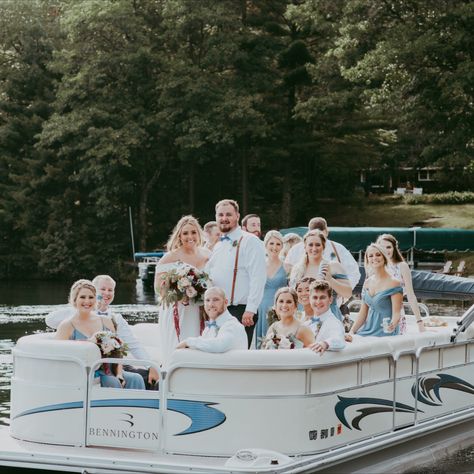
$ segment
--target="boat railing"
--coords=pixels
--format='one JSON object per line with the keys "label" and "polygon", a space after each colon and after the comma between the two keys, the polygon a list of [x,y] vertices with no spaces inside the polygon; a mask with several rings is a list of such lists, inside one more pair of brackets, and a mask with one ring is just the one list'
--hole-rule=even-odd
{"label": "boat railing", "polygon": [[[16,372],[18,369],[20,359],[32,359],[59,362],[67,362],[78,366],[82,376],[78,379],[78,383],[82,396],[82,405],[84,408],[82,420],[84,435],[84,444],[86,440],[87,428],[87,412],[86,408],[88,399],[89,387],[89,376],[90,368],[81,358],[67,355],[53,354],[55,355],[40,354],[33,352],[21,350],[15,347],[12,351],[13,363],[13,369],[12,380],[16,379]],[[56,383],[56,387],[60,389],[61,385]],[[16,416],[11,419],[14,420]],[[39,384],[36,385],[38,388]]]}
{"label": "boat railing", "polygon": [[[162,371],[160,366],[157,363],[150,360],[140,359],[108,358],[102,358],[97,360],[92,364],[87,381],[87,402],[85,405],[85,446],[91,445],[89,439],[92,402],[91,391],[97,386],[94,382],[95,378],[95,372],[102,364],[131,364],[140,367],[154,367],[158,373],[160,384],[165,377],[166,372]],[[157,400],[156,406],[158,419],[158,428],[161,434],[164,432],[164,414],[166,409],[162,408],[166,406],[165,394],[160,385],[160,390],[134,390],[135,393],[139,392],[142,398]],[[156,451],[160,453],[164,453],[164,436],[159,436]],[[125,390],[125,394],[131,390]]]}
{"label": "boat railing", "polygon": [[[362,304],[362,300],[358,299],[353,299],[355,300],[351,300],[348,304],[348,307],[351,312],[355,312],[358,307]],[[429,309],[426,304],[422,303],[418,303],[418,306],[420,310],[421,316],[426,318],[430,316],[430,312]],[[413,314],[412,311],[410,303],[406,302],[403,302],[403,308],[406,314],[410,315]]]}
{"label": "boat railing", "polygon": [[[377,434],[390,433],[403,427],[427,422],[440,414],[428,411],[420,420],[418,413],[418,397],[420,384],[429,373],[436,377],[439,371],[474,363],[471,352],[472,338],[450,344],[448,334],[430,334],[422,333],[413,337],[366,341],[359,347],[352,345],[346,353],[325,353],[325,361],[312,352],[288,351],[288,354],[277,354],[271,363],[270,351],[240,351],[217,356],[193,352],[191,361],[189,351],[180,351],[167,371],[161,369],[156,362],[149,360],[102,358],[86,362],[77,357],[51,353],[41,354],[17,349],[13,351],[14,359],[29,358],[71,362],[79,366],[83,377],[78,383],[82,390],[83,408],[81,412],[85,446],[101,446],[100,442],[91,442],[89,430],[93,408],[100,407],[103,400],[116,401],[116,406],[125,406],[131,399],[152,401],[146,407],[157,409],[149,422],[155,424],[159,434],[151,449],[159,453],[174,452],[172,443],[176,437],[167,436],[168,401],[179,395],[191,400],[214,399],[262,399],[269,400],[295,398],[314,398],[341,394],[358,397],[354,390],[386,383],[393,394],[391,423],[378,430]],[[160,391],[104,389],[94,383],[95,369],[104,363],[129,364],[140,366],[153,366],[160,374]],[[238,387],[243,379],[234,373],[248,371],[266,372],[289,371],[302,371],[296,380],[301,384],[286,394],[287,387],[277,385],[281,379],[270,376],[266,382],[266,390],[245,393],[245,386],[241,390],[233,391],[234,386],[222,382],[208,373],[208,377],[201,377],[206,371],[220,371],[228,375],[231,383]],[[414,413],[408,419],[397,412],[397,403],[404,400],[400,398],[399,383],[404,388],[403,393],[414,391]],[[192,384],[186,370],[196,370]],[[455,407],[452,412],[461,412],[464,407]],[[284,364],[285,355],[291,356],[288,363]],[[364,346],[373,353],[364,354]],[[281,390],[269,390],[268,385]],[[177,373],[180,369],[185,371],[181,376]],[[351,440],[348,445],[357,441]]]}
{"label": "boat railing", "polygon": [[451,336],[451,342],[456,342],[457,338],[460,333],[465,331],[474,321],[474,303],[463,315],[457,322],[457,326],[453,329],[453,333]]}

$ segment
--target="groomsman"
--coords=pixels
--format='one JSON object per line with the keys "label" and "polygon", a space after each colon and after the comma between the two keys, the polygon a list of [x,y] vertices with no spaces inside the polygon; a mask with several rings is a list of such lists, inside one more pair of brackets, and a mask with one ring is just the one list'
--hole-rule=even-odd
{"label": "groomsman", "polygon": [[257,318],[257,310],[262,299],[266,278],[265,250],[260,240],[255,235],[243,231],[238,224],[240,216],[238,202],[225,198],[216,204],[216,218],[221,234],[220,241],[215,246],[208,264],[209,274],[214,285],[223,289],[229,302],[228,310],[234,316],[245,326],[249,348],[251,343]]}
{"label": "groomsman", "polygon": [[304,324],[312,330],[315,336],[315,343],[308,347],[315,352],[323,353],[327,350],[332,351],[339,351],[345,348],[345,333],[344,326],[332,312],[330,306],[332,302],[332,290],[328,282],[324,280],[315,280],[310,287],[310,302],[314,315],[306,320]]}
{"label": "groomsman", "polygon": [[189,337],[177,345],[177,349],[188,348],[200,350],[205,352],[220,353],[235,349],[247,350],[247,338],[245,330],[241,323],[233,316],[229,312],[226,307],[227,301],[224,291],[220,288],[216,287],[211,287],[204,293],[204,309],[209,319],[201,336],[197,337]]}
{"label": "groomsman", "polygon": [[261,221],[260,217],[256,214],[247,214],[242,220],[242,229],[247,232],[251,233],[255,235],[260,239],[262,234],[261,233]]}
{"label": "groomsman", "polygon": [[[323,259],[329,261],[338,261],[344,267],[350,282],[352,290],[357,285],[360,279],[360,274],[359,265],[346,247],[339,243],[328,239],[329,232],[326,220],[321,217],[313,217],[308,224],[308,230],[313,230],[317,229],[324,233],[327,239],[323,255]],[[304,243],[300,242],[292,247],[289,251],[285,260],[285,264],[290,267],[294,266],[301,259],[304,254]]]}

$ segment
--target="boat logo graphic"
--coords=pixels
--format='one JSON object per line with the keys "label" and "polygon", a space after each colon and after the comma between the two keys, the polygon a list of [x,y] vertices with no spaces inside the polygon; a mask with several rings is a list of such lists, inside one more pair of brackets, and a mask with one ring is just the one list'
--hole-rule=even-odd
{"label": "boat logo graphic", "polygon": [[412,387],[411,392],[414,398],[427,405],[434,406],[441,406],[443,403],[440,393],[440,388],[461,391],[470,394],[474,394],[474,386],[466,381],[452,375],[439,373],[437,375],[429,377],[420,377],[417,384],[416,381]]}
{"label": "boat logo graphic", "polygon": [[122,421],[126,423],[130,424],[130,428],[134,426],[136,424],[132,421],[134,418],[134,416],[132,414],[128,413],[123,413],[121,414],[125,416],[130,418],[128,419],[123,419],[119,420]]}
{"label": "boat logo graphic", "polygon": [[[169,399],[167,402],[167,410],[181,414],[187,417],[191,420],[191,424],[185,430],[175,434],[175,436],[185,435],[197,433],[215,428],[226,421],[226,417],[223,412],[213,407],[217,403],[195,400]],[[102,407],[133,408],[137,408],[160,409],[160,401],[157,399],[128,399],[121,398],[117,399],[112,399],[92,400],[90,405],[92,409]],[[74,409],[83,409],[84,405],[82,401],[73,402],[50,405],[39,407],[25,411],[17,415],[15,418],[42,413]],[[134,426],[133,415],[123,411],[121,414],[130,418],[119,420],[130,424],[130,427]]]}

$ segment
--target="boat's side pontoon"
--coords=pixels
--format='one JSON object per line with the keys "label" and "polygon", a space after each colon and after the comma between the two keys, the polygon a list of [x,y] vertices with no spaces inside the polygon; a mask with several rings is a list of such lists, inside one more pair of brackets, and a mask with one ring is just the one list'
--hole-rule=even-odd
{"label": "boat's side pontoon", "polygon": [[[339,473],[350,462],[352,472],[363,459],[367,473],[371,453],[412,440],[412,445],[423,436],[460,426],[448,435],[472,442],[474,410],[474,328],[468,328],[451,341],[452,327],[424,333],[382,338],[358,338],[342,352],[318,355],[308,350],[278,351],[235,351],[218,355],[186,350],[176,352],[168,372],[162,372],[159,392],[102,388],[94,383],[94,370],[100,363],[100,353],[94,344],[52,340],[50,335],[32,335],[20,339],[14,351],[14,373],[12,381],[11,434],[16,449],[0,451],[0,464],[51,467],[92,472],[287,472],[313,471],[334,466]],[[154,325],[145,324],[135,327],[144,342],[153,343]]]}

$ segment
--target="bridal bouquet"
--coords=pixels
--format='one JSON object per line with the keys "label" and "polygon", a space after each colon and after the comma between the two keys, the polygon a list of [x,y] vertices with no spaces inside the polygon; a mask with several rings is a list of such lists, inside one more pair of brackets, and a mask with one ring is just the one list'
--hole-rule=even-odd
{"label": "bridal bouquet", "polygon": [[203,300],[203,296],[209,285],[210,281],[208,274],[189,265],[185,264],[172,269],[162,275],[161,290],[161,300],[164,306],[170,306],[178,302],[180,302],[186,305],[190,302],[198,302]]}
{"label": "bridal bouquet", "polygon": [[128,351],[128,347],[120,338],[110,331],[103,330],[105,331],[99,331],[93,334],[89,340],[94,343],[99,347],[102,357],[121,358],[127,355]]}
{"label": "bridal bouquet", "polygon": [[286,349],[293,349],[297,348],[302,347],[301,342],[292,334],[285,336],[280,335],[276,333],[275,329],[273,329],[273,333],[264,338],[261,345],[261,349],[267,350]]}
{"label": "bridal bouquet", "polygon": [[[117,336],[113,332],[106,330],[95,332],[89,339],[89,341],[95,343],[98,347],[101,353],[101,356],[105,358],[109,357],[112,358],[122,358],[128,354],[128,346]],[[118,370],[117,368],[117,364],[109,364],[103,363],[102,368],[106,374],[110,374],[117,375]]]}

